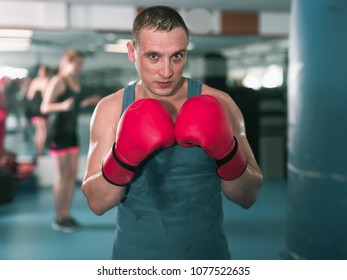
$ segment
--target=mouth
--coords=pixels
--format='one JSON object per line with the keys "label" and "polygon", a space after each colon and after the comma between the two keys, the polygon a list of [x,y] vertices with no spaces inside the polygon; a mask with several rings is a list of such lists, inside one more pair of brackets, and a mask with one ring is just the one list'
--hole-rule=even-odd
{"label": "mouth", "polygon": [[161,88],[167,88],[171,87],[172,83],[171,81],[165,81],[161,82],[157,82],[158,86]]}

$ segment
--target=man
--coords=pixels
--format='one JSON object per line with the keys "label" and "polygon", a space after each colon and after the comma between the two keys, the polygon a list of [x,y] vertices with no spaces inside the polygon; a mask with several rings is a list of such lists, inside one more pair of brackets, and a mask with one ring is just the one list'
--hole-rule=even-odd
{"label": "man", "polygon": [[132,41],[127,44],[129,60],[134,64],[141,80],[102,99],[96,108],[91,121],[90,146],[85,176],[82,188],[90,207],[98,216],[117,205],[117,226],[113,251],[113,259],[229,259],[228,245],[222,227],[223,219],[221,190],[227,198],[247,209],[255,202],[258,190],[262,182],[262,175],[247,141],[242,114],[229,96],[223,92],[182,76],[186,61],[189,32],[181,16],[174,10],[168,7],[158,6],[145,9],[134,20]]}

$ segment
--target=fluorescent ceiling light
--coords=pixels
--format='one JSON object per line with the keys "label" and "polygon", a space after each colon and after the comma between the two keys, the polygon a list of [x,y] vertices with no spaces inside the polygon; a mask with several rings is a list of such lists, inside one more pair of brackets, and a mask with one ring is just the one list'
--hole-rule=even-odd
{"label": "fluorescent ceiling light", "polygon": [[18,29],[0,29],[0,37],[9,37],[26,38],[31,38],[33,34],[33,32],[32,30]]}
{"label": "fluorescent ceiling light", "polygon": [[106,34],[106,39],[109,41],[114,41],[116,39],[117,35],[113,33],[110,33]]}
{"label": "fluorescent ceiling light", "polygon": [[193,50],[195,47],[194,43],[190,42],[189,43],[187,49],[188,50]]}
{"label": "fluorescent ceiling light", "polygon": [[27,51],[30,46],[30,39],[26,38],[0,38],[0,51]]}
{"label": "fluorescent ceiling light", "polygon": [[13,38],[5,37],[7,38],[0,37],[0,44],[28,44],[30,41],[30,39],[26,38]]}
{"label": "fluorescent ceiling light", "polygon": [[24,78],[28,76],[28,70],[24,68],[15,68],[7,66],[3,66],[5,67],[0,67],[0,78],[4,77],[8,77],[11,79],[15,79],[19,78],[20,79]]}
{"label": "fluorescent ceiling light", "polygon": [[113,44],[105,44],[104,46],[104,50],[107,52],[123,53],[127,53],[128,52],[127,47],[127,43],[131,40],[127,39],[119,39],[118,38],[117,43]]}
{"label": "fluorescent ceiling light", "polygon": [[31,39],[33,32],[32,30],[18,29],[0,29],[0,51],[26,51],[30,47]]}
{"label": "fluorescent ceiling light", "polygon": [[132,40],[128,39],[118,39],[117,42],[117,44],[121,44],[125,45]]}
{"label": "fluorescent ceiling light", "polygon": [[127,53],[127,46],[124,44],[105,44],[104,49],[107,52],[124,53]]}
{"label": "fluorescent ceiling light", "polygon": [[27,51],[29,47],[29,45],[0,45],[0,52],[4,52],[21,51]]}

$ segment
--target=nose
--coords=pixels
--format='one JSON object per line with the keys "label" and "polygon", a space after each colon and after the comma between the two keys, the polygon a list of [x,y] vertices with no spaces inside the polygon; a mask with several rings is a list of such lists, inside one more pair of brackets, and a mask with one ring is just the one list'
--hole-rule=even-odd
{"label": "nose", "polygon": [[170,78],[173,74],[173,70],[172,65],[170,60],[163,60],[160,66],[159,73],[163,78]]}

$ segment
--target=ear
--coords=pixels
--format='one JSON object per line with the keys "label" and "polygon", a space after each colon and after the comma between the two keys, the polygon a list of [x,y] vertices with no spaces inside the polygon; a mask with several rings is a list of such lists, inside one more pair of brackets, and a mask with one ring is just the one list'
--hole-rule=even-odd
{"label": "ear", "polygon": [[133,63],[135,63],[135,48],[132,42],[128,41],[130,42],[127,42],[128,56],[129,61]]}

